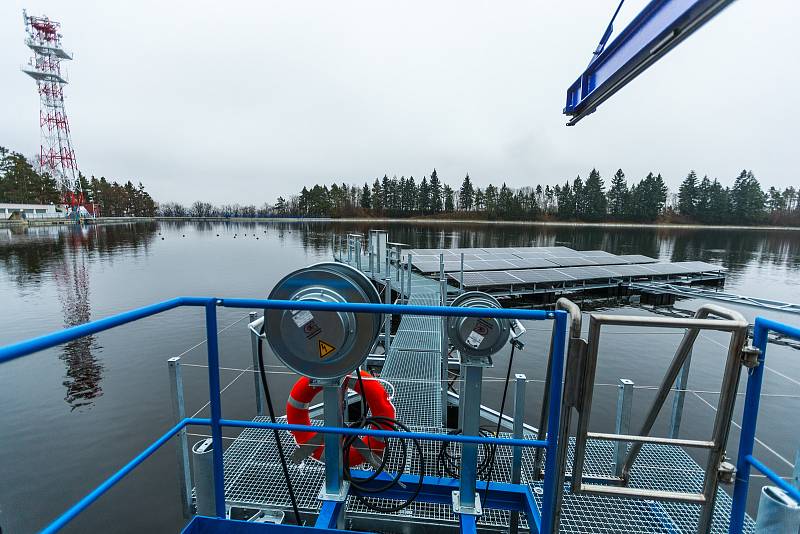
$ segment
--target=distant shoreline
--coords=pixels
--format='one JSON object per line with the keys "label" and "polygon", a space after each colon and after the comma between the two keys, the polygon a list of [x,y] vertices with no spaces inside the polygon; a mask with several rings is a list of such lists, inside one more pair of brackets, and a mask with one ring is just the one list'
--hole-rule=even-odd
{"label": "distant shoreline", "polygon": [[[350,218],[310,217],[172,217],[99,217],[92,223],[99,224],[129,223],[153,221],[216,222],[249,223],[288,222],[380,223],[405,224],[438,224],[443,225],[462,224],[554,227],[588,227],[618,229],[675,229],[772,231],[800,231],[800,227],[768,226],[681,224],[671,223],[634,223],[600,222],[540,221],[511,221],[456,219],[401,218]],[[0,227],[43,226],[72,224],[64,219],[33,219],[29,220],[0,221]]]}

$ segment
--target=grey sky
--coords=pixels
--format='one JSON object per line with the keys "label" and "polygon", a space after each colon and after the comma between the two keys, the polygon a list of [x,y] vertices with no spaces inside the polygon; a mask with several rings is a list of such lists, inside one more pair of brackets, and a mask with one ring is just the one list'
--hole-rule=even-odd
{"label": "grey sky", "polygon": [[[78,163],[86,174],[142,181],[157,200],[262,203],[318,182],[363,182],[384,174],[423,177],[436,167],[441,178],[456,187],[467,171],[479,186],[504,181],[513,187],[560,182],[597,167],[606,180],[621,166],[631,180],[656,170],[673,189],[690,168],[729,183],[741,168],[752,168],[764,186],[797,185],[796,167],[798,110],[792,95],[800,83],[796,21],[800,19],[800,2],[739,0],[577,126],[567,129],[562,111],[566,88],[585,66],[616,5],[616,0],[493,2],[230,2],[5,0],[0,6],[0,144],[31,155],[38,151],[38,99],[33,81],[18,70],[30,54],[23,42],[22,8],[61,21],[65,47],[74,52],[66,98]],[[646,3],[642,0],[627,1],[617,31]]]}

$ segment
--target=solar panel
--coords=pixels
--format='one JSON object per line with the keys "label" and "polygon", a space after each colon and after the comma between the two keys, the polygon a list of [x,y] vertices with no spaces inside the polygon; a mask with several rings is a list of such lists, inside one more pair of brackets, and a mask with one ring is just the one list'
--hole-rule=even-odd
{"label": "solar panel", "polygon": [[679,265],[698,272],[712,271],[717,272],[722,271],[726,271],[727,269],[721,266],[701,261],[687,261],[683,262],[676,262],[675,265]]}
{"label": "solar panel", "polygon": [[655,272],[642,265],[612,265],[605,268],[616,276],[625,277],[632,277],[654,275]]}
{"label": "solar panel", "polygon": [[613,255],[607,256],[594,256],[586,257],[599,265],[623,265],[629,263],[625,260]]}
{"label": "solar panel", "polygon": [[501,270],[512,269],[515,267],[507,261],[503,260],[477,260],[469,262],[470,270],[482,270],[480,271],[489,270]]}
{"label": "solar panel", "polygon": [[584,280],[600,278],[608,278],[613,277],[613,273],[607,269],[596,267],[570,267],[559,270],[579,280]]}
{"label": "solar panel", "polygon": [[615,255],[603,250],[587,250],[585,251],[578,251],[582,256],[589,257],[594,257],[599,256],[604,257],[611,256],[615,256]]}
{"label": "solar panel", "polygon": [[531,268],[551,268],[556,266],[557,264],[551,261],[541,258],[520,258],[522,259],[511,260],[507,260],[517,268],[522,268],[526,269]]}
{"label": "solar panel", "polygon": [[636,254],[629,254],[627,255],[618,255],[617,257],[624,260],[630,264],[655,263],[659,260],[644,255]]}
{"label": "solar panel", "polygon": [[588,258],[577,257],[567,257],[557,258],[555,257],[547,260],[558,266],[566,267],[573,266],[582,266],[595,265],[598,263]]}
{"label": "solar panel", "polygon": [[[685,274],[693,271],[683,266],[672,263],[657,263],[647,265],[647,268],[654,271],[656,273],[661,275],[678,274]],[[696,270],[693,272],[697,272]]]}
{"label": "solar panel", "polygon": [[491,271],[481,273],[488,281],[489,284],[496,285],[505,285],[522,283],[521,279],[510,273],[505,271]]}

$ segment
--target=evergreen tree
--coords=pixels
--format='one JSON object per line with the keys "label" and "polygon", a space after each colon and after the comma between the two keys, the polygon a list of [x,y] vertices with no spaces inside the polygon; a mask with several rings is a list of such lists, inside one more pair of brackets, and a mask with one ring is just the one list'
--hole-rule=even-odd
{"label": "evergreen tree", "polygon": [[383,212],[384,205],[383,204],[383,193],[380,182],[376,177],[372,187],[371,201],[372,207],[376,212],[381,213]]}
{"label": "evergreen tree", "polygon": [[359,202],[362,209],[368,210],[372,208],[372,197],[370,188],[367,183],[364,183],[361,193]]}
{"label": "evergreen tree", "polygon": [[469,211],[473,208],[474,193],[474,189],[468,173],[466,175],[459,191],[459,205],[460,209]]}
{"label": "evergreen tree", "polygon": [[603,181],[599,173],[596,169],[592,169],[584,186],[585,208],[585,216],[587,220],[594,221],[604,220],[607,215],[607,203]]}
{"label": "evergreen tree", "polygon": [[451,212],[455,211],[454,198],[454,192],[452,188],[448,185],[444,185],[443,193],[444,197],[444,212]]}
{"label": "evergreen tree", "polygon": [[559,191],[557,196],[558,208],[557,214],[560,219],[567,220],[573,219],[576,215],[575,210],[576,206],[575,197],[570,186],[569,181],[567,181]]}
{"label": "evergreen tree", "polygon": [[425,213],[430,212],[431,198],[430,188],[426,177],[423,177],[418,190],[418,200],[417,207],[420,212]]}
{"label": "evergreen tree", "polygon": [[443,193],[442,185],[438,177],[435,168],[431,174],[429,183],[430,191],[430,199],[429,210],[434,213],[442,212],[442,191]]}
{"label": "evergreen tree", "polygon": [[695,217],[697,213],[699,190],[697,176],[694,170],[691,170],[680,186],[678,196],[678,210],[680,214],[689,217]]}
{"label": "evergreen tree", "polygon": [[732,211],[736,221],[750,223],[754,223],[761,222],[765,217],[765,196],[761,187],[752,172],[743,170],[736,179],[730,194]]}
{"label": "evergreen tree", "polygon": [[626,216],[626,212],[628,208],[629,198],[629,192],[625,175],[622,169],[618,169],[611,181],[611,187],[607,193],[609,213],[613,219],[620,220]]}

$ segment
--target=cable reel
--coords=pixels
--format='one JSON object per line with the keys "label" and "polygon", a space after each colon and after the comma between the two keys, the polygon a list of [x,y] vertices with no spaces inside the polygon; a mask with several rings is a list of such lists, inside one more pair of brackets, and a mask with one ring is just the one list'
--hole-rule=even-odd
{"label": "cable reel", "polygon": [[[449,317],[447,323],[448,337],[455,348],[459,350],[462,356],[479,358],[488,357],[498,352],[508,342],[512,328],[511,322],[507,319],[472,317]],[[452,306],[472,308],[491,308],[502,309],[501,304],[491,295],[477,291],[472,291],[461,294],[452,302]]]}
{"label": "cable reel", "polygon": [[[361,366],[376,344],[383,322],[383,314],[322,311],[267,309],[264,314],[266,339],[277,358],[289,368],[302,375],[316,379],[332,379],[345,376]],[[348,265],[335,262],[323,262],[294,271],[279,281],[269,295],[269,300],[286,300],[304,302],[381,304],[380,297],[372,282],[360,271]]]}

